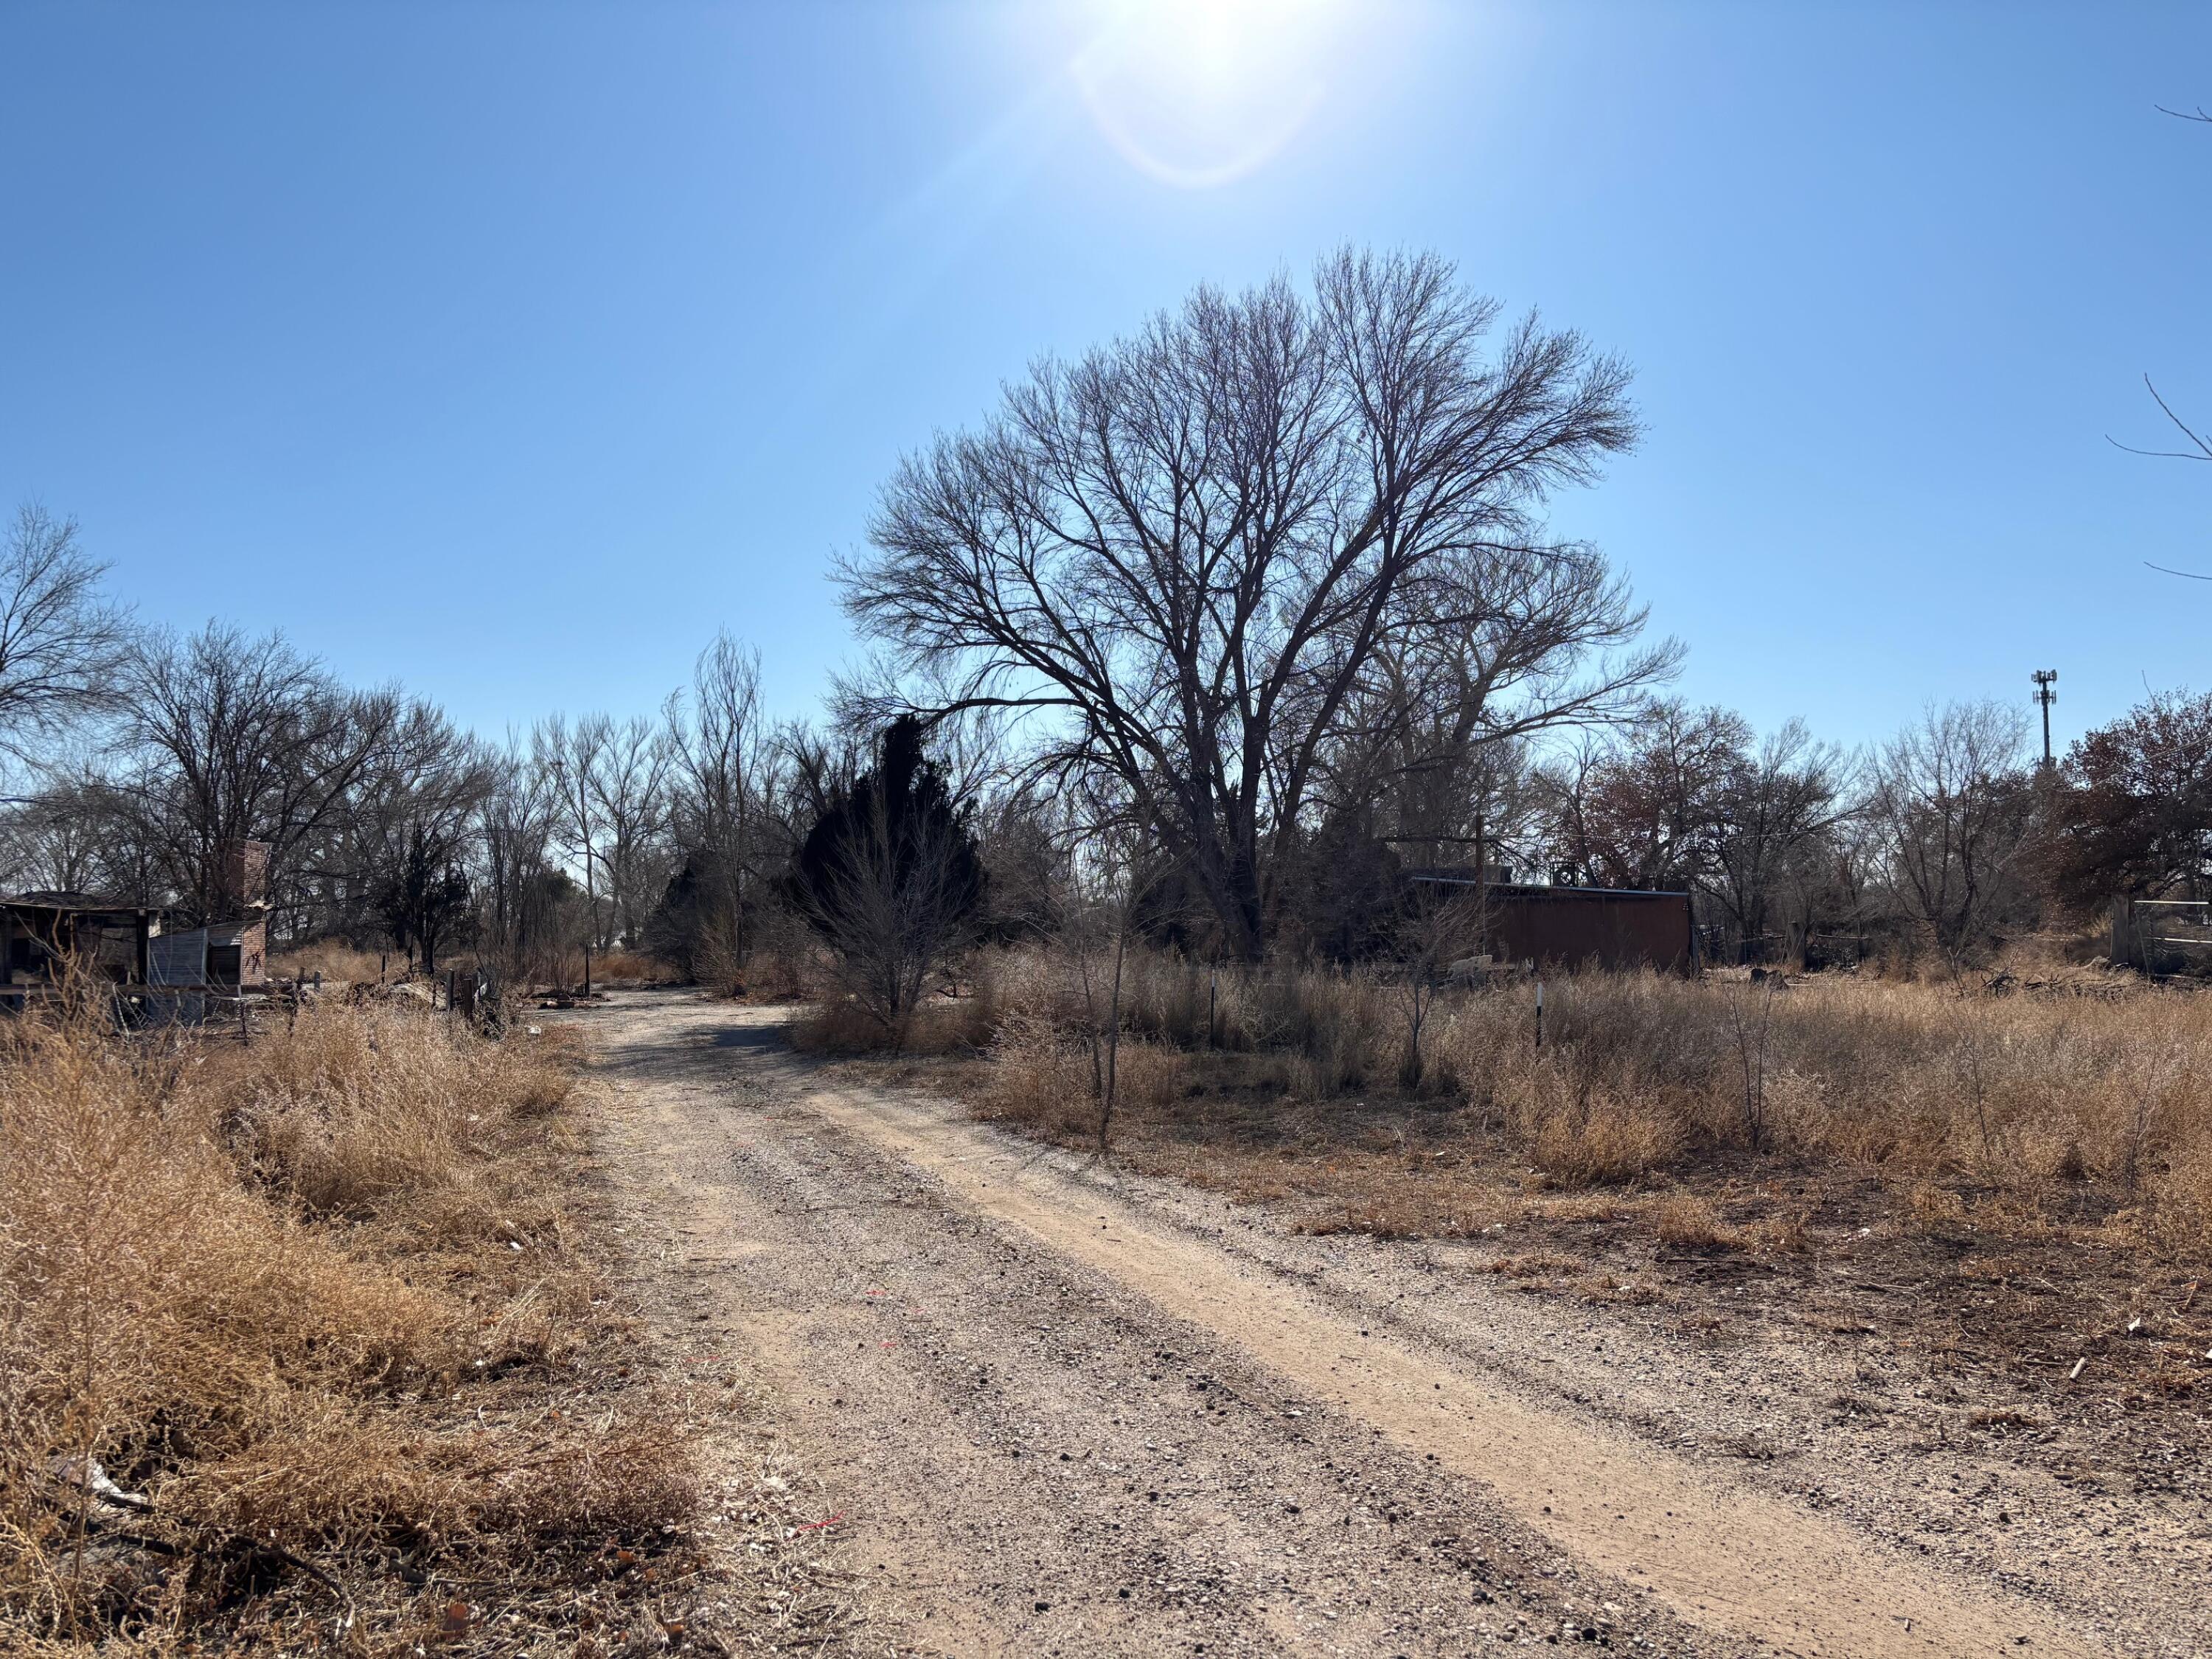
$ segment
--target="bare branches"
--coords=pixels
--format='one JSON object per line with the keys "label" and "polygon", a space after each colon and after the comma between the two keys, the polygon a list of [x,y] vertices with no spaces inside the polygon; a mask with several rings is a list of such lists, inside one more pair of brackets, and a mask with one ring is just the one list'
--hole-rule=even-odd
{"label": "bare branches", "polygon": [[21,507],[0,550],[0,759],[29,765],[40,745],[52,741],[76,720],[112,707],[114,678],[130,647],[130,625],[126,612],[101,598],[98,586],[105,568],[80,548],[75,520],[56,520],[36,505]]}
{"label": "bare branches", "polygon": [[1870,810],[1880,830],[1893,889],[1905,914],[1927,927],[1945,953],[1957,954],[1985,924],[2002,891],[2000,880],[2023,852],[2031,830],[2032,792],[2024,763],[2027,723],[2023,711],[2008,705],[1984,702],[1928,708],[1921,720],[1886,747],[1876,763]]}
{"label": "bare branches", "polygon": [[1106,772],[1166,851],[1203,890],[1233,951],[1255,954],[1266,933],[1267,844],[1298,823],[1330,739],[1345,729],[1376,655],[1410,629],[1434,634],[1486,617],[1500,659],[1469,678],[1486,698],[1510,686],[1522,730],[1604,705],[1665,666],[1666,653],[1627,659],[1547,708],[1536,693],[1595,641],[1625,641],[1641,622],[1589,553],[1536,552],[1535,514],[1550,489],[1592,479],[1603,457],[1634,440],[1623,367],[1527,319],[1486,352],[1496,304],[1463,292],[1443,260],[1344,252],[1320,264],[1309,299],[1279,280],[1233,297],[1206,288],[1138,332],[1073,362],[1041,362],[987,426],[907,459],[888,487],[871,532],[875,554],[842,568],[848,612],[911,675],[934,675],[933,710],[996,707],[1030,712],[1041,770]]}
{"label": "bare branches", "polygon": [[320,840],[337,831],[363,785],[407,728],[407,705],[394,692],[352,693],[276,634],[253,638],[232,627],[212,623],[191,637],[152,635],[135,647],[124,667],[118,753],[122,769],[111,785],[131,803],[162,882],[202,914],[222,914],[238,904],[223,849],[239,842],[258,839],[270,844],[270,880],[280,891],[307,875],[306,855]]}
{"label": "bare branches", "polygon": [[2146,373],[2144,384],[2170,423],[2191,442],[2191,448],[2182,451],[2163,451],[2147,449],[2122,443],[2107,434],[2107,441],[2127,453],[2154,458],[2212,461],[2212,441],[2186,423],[2166,402]]}
{"label": "bare branches", "polygon": [[[2146,373],[2144,384],[2168,422],[2188,441],[2191,447],[2181,451],[2162,451],[2140,448],[2118,442],[2107,434],[2107,441],[2128,453],[2155,458],[2212,461],[2212,441],[2185,422],[2168,404]],[[2212,118],[2201,106],[2192,112],[2182,112],[2155,105],[2160,112],[2179,119],[2212,125]],[[2192,580],[2212,580],[2212,576],[2174,569],[2145,560],[2147,567],[2166,574]]]}

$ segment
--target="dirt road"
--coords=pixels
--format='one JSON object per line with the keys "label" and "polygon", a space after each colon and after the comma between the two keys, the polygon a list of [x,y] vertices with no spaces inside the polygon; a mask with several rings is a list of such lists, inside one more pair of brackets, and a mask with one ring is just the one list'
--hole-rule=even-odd
{"label": "dirt road", "polygon": [[1010,1139],[921,1095],[848,1087],[783,1048],[779,1015],[654,992],[586,1016],[615,1092],[605,1136],[642,1230],[662,1237],[641,1291],[688,1352],[727,1343],[750,1356],[799,1458],[833,1495],[849,1566],[866,1577],[880,1648],[943,1654],[1462,1654],[1501,1642],[1585,1642],[1649,1654],[1878,1656],[2205,1652],[2204,1516],[2185,1508],[2129,1510],[2127,1534],[2069,1492],[1962,1477],[1955,1459],[1744,1452],[1759,1433],[1781,1441],[1834,1382],[1816,1356],[1656,1356],[1641,1334],[1591,1314],[1566,1322],[1414,1249],[1282,1235],[1261,1214]]}

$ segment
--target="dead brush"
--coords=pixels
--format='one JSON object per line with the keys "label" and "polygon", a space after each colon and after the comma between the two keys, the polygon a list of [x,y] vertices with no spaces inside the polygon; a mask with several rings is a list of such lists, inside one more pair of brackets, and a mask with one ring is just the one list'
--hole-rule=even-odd
{"label": "dead brush", "polygon": [[352,1010],[315,1009],[253,1053],[246,1068],[232,1064],[233,1138],[258,1178],[282,1188],[313,1213],[362,1216],[401,1194],[414,1203],[472,1178],[485,1156],[514,1134],[518,1123],[556,1111],[573,1093],[573,1070],[549,1045],[525,1042],[488,1045],[455,1024],[392,1006]]}
{"label": "dead brush", "polygon": [[1509,1121],[1528,1149],[1528,1157],[1547,1185],[1571,1188],[1620,1185],[1637,1181],[1670,1164],[1680,1151],[1685,1139],[1681,1126],[1652,1104],[1583,1085],[1567,1069],[1537,1063],[1518,1075],[1502,1091]]}
{"label": "dead brush", "polygon": [[[1100,1113],[1100,1081],[1095,1054],[1083,1037],[1054,1022],[1018,1013],[1004,1018],[988,1053],[994,1065],[980,1105],[985,1115],[1017,1124],[1045,1138],[1067,1144],[1096,1144]],[[1153,1114],[1180,1092],[1190,1068],[1185,1057],[1153,1042],[1124,1038],[1117,1049],[1117,1112],[1141,1119]]]}
{"label": "dead brush", "polygon": [[1656,1199],[1646,1211],[1654,1233],[1662,1244],[1676,1249],[1698,1250],[1735,1249],[1743,1242],[1739,1233],[1724,1224],[1713,1206],[1704,1199],[1687,1193],[1674,1193]]}
{"label": "dead brush", "polygon": [[389,957],[355,947],[342,939],[325,939],[301,945],[271,957],[268,969],[274,976],[307,980],[319,974],[325,981],[338,984],[373,984],[392,969]]}
{"label": "dead brush", "polygon": [[840,996],[826,1000],[793,1019],[788,1031],[793,1047],[805,1053],[830,1055],[846,1055],[887,1051],[892,1045],[891,1035],[880,1023],[853,1002]]}
{"label": "dead brush", "polygon": [[985,1115],[1018,1125],[1053,1140],[1072,1140],[1087,1134],[1096,1121],[1097,1108],[1092,1099],[1092,1063],[1087,1045],[1056,1022],[1018,1013],[1003,1020],[989,1052],[994,1066],[981,1104]]}
{"label": "dead brush", "polygon": [[[1881,1175],[1909,1194],[1917,1183],[1993,1187],[2020,1209],[2066,1207],[2082,1189],[2103,1188],[2141,1212],[2142,1234],[2193,1260],[2212,1252],[2212,996],[2192,990],[2137,988],[2122,996],[1967,994],[1943,985],[1819,975],[1747,1000],[1743,987],[1643,975],[1581,974],[1562,981],[1549,1009],[1543,1057],[1530,1051],[1524,1007],[1510,991],[1464,993],[1442,1018],[1436,1065],[1474,1107],[1515,1133],[1553,1182],[1599,1179],[1622,1162],[1585,1151],[1579,1100],[1625,1102],[1673,1127],[1672,1148],[1653,1143],[1654,1167],[1685,1170],[1721,1154],[1753,1151],[1802,1164]],[[1573,1092],[1540,1081],[1542,1064],[1557,1066]]]}
{"label": "dead brush", "polygon": [[[2212,994],[2122,985],[2092,998],[2067,988],[1997,995],[1976,986],[1837,975],[1747,985],[1643,973],[1581,972],[1548,981],[1544,1048],[1532,1044],[1530,988],[1519,982],[1439,990],[1425,1036],[1422,1092],[1464,1103],[1454,1143],[1488,1158],[1508,1152],[1553,1190],[1618,1186],[1742,1165],[1874,1178],[1905,1206],[1917,1186],[1978,1191],[1977,1214],[2023,1225],[2102,1225],[2108,1242],[2199,1261],[2212,1255]],[[1133,946],[1127,964],[1123,1030],[1176,1055],[1248,1061],[1255,1099],[1261,1068],[1289,1085],[1273,1111],[1286,1121],[1309,1105],[1407,1100],[1397,1081],[1403,1027],[1384,988],[1358,974],[1272,964],[1246,972]],[[981,963],[1002,1015],[1034,1021],[996,1054],[1038,1069],[1049,1027],[1072,1036],[1084,1019],[1064,952],[1035,945]],[[1176,1106],[1173,1090],[1153,1130],[1216,1146],[1209,1105]],[[1408,1206],[1346,1189],[1344,1212],[1394,1228],[1410,1224]],[[1051,1115],[1035,1088],[996,1091],[994,1112]],[[1794,1251],[1796,1232],[1780,1228],[1771,1247]]]}
{"label": "dead brush", "polygon": [[240,1620],[279,1620],[305,1648],[326,1644],[351,1602],[361,1650],[408,1650],[435,1636],[437,1615],[398,1575],[434,1571],[528,1593],[569,1552],[623,1529],[653,1537],[689,1512],[689,1454],[668,1413],[642,1398],[625,1403],[603,1433],[565,1426],[527,1443],[482,1428],[468,1401],[517,1406],[532,1388],[576,1390],[580,1345],[610,1340],[563,1208],[553,1112],[571,1087],[568,1066],[526,1040],[490,1045],[428,1015],[395,1009],[318,1009],[250,1049],[188,1034],[118,1040],[89,1005],[54,1023],[16,1022],[0,1034],[0,1650],[49,1654],[228,1648]]}
{"label": "dead brush", "polygon": [[1523,1279],[1572,1276],[1585,1272],[1590,1264],[1579,1258],[1554,1254],[1532,1253],[1494,1259],[1483,1266],[1483,1272],[1513,1279]]}
{"label": "dead brush", "polygon": [[801,1052],[839,1057],[895,1052],[919,1055],[972,1054],[987,1048],[998,1024],[999,1012],[989,993],[957,998],[930,996],[914,1010],[902,1039],[850,999],[832,995],[793,1019],[789,1028],[790,1041]]}
{"label": "dead brush", "polygon": [[1814,1249],[1810,1228],[1811,1216],[1804,1207],[1788,1207],[1757,1221],[1743,1231],[1746,1242],[1782,1255],[1807,1255]]}
{"label": "dead brush", "polygon": [[1549,1181],[1568,1188],[1626,1184],[1670,1164],[1681,1143],[1680,1129],[1659,1113],[1609,1099],[1543,1116],[1530,1139],[1530,1159]]}
{"label": "dead brush", "polygon": [[665,960],[640,951],[617,948],[595,953],[591,968],[594,984],[636,986],[671,981],[679,977],[674,967]]}

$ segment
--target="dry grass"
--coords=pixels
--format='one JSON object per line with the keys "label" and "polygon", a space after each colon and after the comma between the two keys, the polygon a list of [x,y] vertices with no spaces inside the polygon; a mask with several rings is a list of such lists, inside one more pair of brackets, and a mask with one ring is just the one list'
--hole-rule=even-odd
{"label": "dry grass", "polygon": [[308,979],[319,972],[325,981],[344,984],[374,984],[382,976],[405,970],[405,957],[395,959],[356,948],[340,939],[320,940],[271,956],[267,969],[274,977]]}
{"label": "dry grass", "polygon": [[1724,1225],[1713,1205],[1703,1198],[1688,1193],[1674,1193],[1656,1200],[1649,1209],[1654,1234],[1661,1243],[1679,1249],[1701,1250],[1731,1248],[1740,1242],[1737,1234]]}
{"label": "dry grass", "polygon": [[[1548,983],[1544,1047],[1535,1048],[1530,987],[1441,992],[1423,1033],[1421,1091],[1409,1096],[1397,1084],[1408,1036],[1407,992],[1373,976],[1285,969],[1240,975],[1145,951],[1132,955],[1124,989],[1134,1086],[1123,1093],[1128,1121],[1157,1147],[1203,1144],[1211,1158],[1241,1146],[1261,1164],[1223,1180],[1264,1189],[1285,1158],[1306,1160],[1279,1188],[1313,1185],[1321,1154],[1337,1176],[1331,1196],[1394,1231],[1413,1224],[1394,1186],[1457,1188],[1428,1203],[1443,1217],[1482,1208],[1465,1180],[1409,1181],[1512,1158],[1525,1185],[1568,1192],[1792,1169],[1879,1183],[1924,1225],[1954,1210],[2015,1225],[2089,1226],[2175,1261],[2212,1255],[2212,997],[2081,969],[2051,975],[2038,991],[1830,975],[1790,983],[1589,973]],[[1030,951],[979,966],[977,1005],[995,1018],[994,1073],[978,1093],[980,1109],[1052,1136],[1075,1139],[1095,1116],[1081,973],[1067,958]],[[1802,1247],[1802,1231],[1767,1219],[1779,1248]]]}
{"label": "dry grass", "polygon": [[[1820,975],[1773,989],[1739,975],[1692,980],[1595,973],[1549,979],[1540,1051],[1526,982],[1440,992],[1427,1016],[1418,1090],[1403,1087],[1407,993],[1376,976],[1276,969],[1247,977],[1147,952],[1133,957],[1125,986],[1124,1056],[1133,1054],[1112,1150],[1126,1166],[1276,1207],[1294,1230],[1455,1243],[1439,1257],[1491,1267],[1516,1292],[1664,1310],[1674,1330],[1730,1341],[1766,1322],[1875,1345],[2002,1394],[2028,1383],[2070,1422],[2094,1410],[2074,1368],[2086,1355],[2104,1395],[2124,1401],[2127,1432],[2099,1454],[2113,1478],[2171,1479],[2160,1448],[2193,1433],[2212,1332],[2212,996],[2058,961],[1961,982]],[[1097,1144],[1091,1048],[1100,972],[1031,950],[977,963],[978,1000],[996,1019],[981,1060],[908,1068],[1024,1133],[1087,1149]]]}
{"label": "dry grass", "polygon": [[[477,1647],[500,1617],[497,1651],[574,1650],[592,1618],[635,1613],[601,1558],[615,1547],[665,1557],[691,1504],[689,1456],[667,1410],[641,1390],[618,1389],[587,1414],[572,1407],[594,1390],[593,1353],[617,1351],[568,1208],[570,1061],[546,1040],[489,1043],[404,1006],[313,1009],[252,1048],[187,1036],[119,1042],[88,1018],[9,1030],[0,1057],[0,1646],[9,1651],[165,1651],[234,1643],[249,1626],[281,1646],[375,1654]],[[144,1503],[103,1500],[81,1478],[88,1467]]]}
{"label": "dry grass", "polygon": [[1106,1045],[1033,1015],[1014,1015],[1004,1019],[988,1051],[993,1064],[987,1089],[979,1103],[984,1114],[1057,1139],[1096,1139],[1099,1133],[1105,1068],[1110,1060],[1114,1072],[1115,1112],[1144,1115],[1154,1115],[1169,1102],[1185,1080],[1182,1056],[1158,1043],[1133,1036],[1124,1037],[1109,1055]]}
{"label": "dry grass", "polygon": [[793,1043],[803,1052],[833,1056],[899,1053],[908,1054],[974,1054],[988,1044],[999,1020],[995,1006],[988,997],[928,995],[912,1015],[902,1042],[848,997],[830,994],[793,1021],[790,1030]]}
{"label": "dry grass", "polygon": [[591,965],[594,985],[614,986],[636,986],[672,982],[679,977],[673,966],[661,958],[631,950],[618,948],[594,954]]}

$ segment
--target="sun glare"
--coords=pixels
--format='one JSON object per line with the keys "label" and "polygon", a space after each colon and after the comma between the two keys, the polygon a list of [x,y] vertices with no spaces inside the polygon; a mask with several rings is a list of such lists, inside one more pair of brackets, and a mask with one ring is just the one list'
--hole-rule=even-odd
{"label": "sun glare", "polygon": [[1133,166],[1168,183],[1192,190],[1220,185],[1250,174],[1279,151],[1309,118],[1327,89],[1327,71],[1344,32],[1341,0],[1121,0],[1102,9],[1099,28],[1072,66],[1085,103],[1100,131]]}

